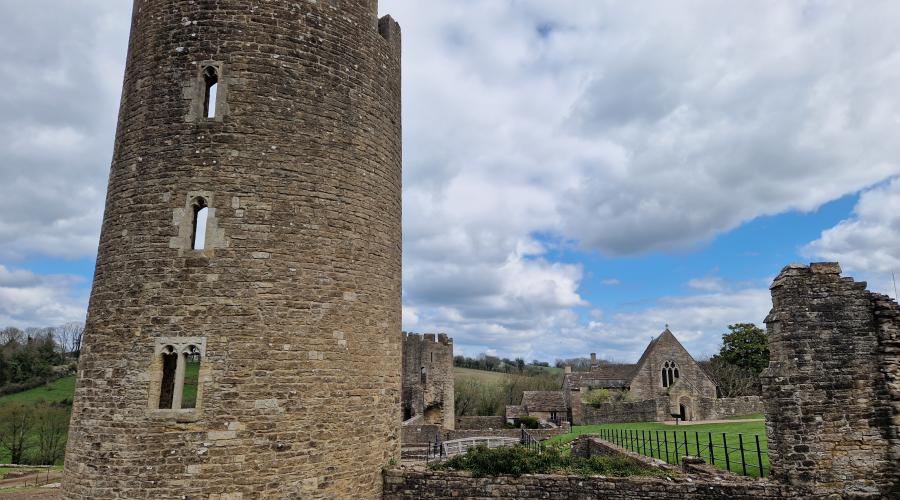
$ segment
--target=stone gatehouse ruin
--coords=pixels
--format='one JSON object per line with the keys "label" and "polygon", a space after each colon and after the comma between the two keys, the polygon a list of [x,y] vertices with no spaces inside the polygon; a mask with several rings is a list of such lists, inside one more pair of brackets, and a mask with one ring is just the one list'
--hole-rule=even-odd
{"label": "stone gatehouse ruin", "polygon": [[455,425],[454,410],[453,341],[445,334],[429,334],[419,335],[412,333],[403,332],[402,345],[402,398],[401,402],[404,425],[436,425],[444,429],[453,430]]}
{"label": "stone gatehouse ruin", "polygon": [[763,393],[766,409],[769,454],[775,479],[826,493],[835,490],[852,495],[877,497],[881,495],[900,497],[900,306],[887,296],[866,291],[866,283],[840,276],[841,268],[837,263],[817,263],[809,266],[791,265],[784,268],[771,286],[773,307],[767,319],[771,358],[769,366],[763,373]]}

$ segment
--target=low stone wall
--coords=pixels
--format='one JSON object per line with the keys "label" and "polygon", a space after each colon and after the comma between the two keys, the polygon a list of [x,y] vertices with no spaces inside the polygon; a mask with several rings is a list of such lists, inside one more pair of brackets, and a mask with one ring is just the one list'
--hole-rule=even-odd
{"label": "low stone wall", "polygon": [[401,426],[401,445],[421,445],[440,441],[442,434],[442,429],[440,425],[432,424],[426,424],[422,425],[407,425]]}
{"label": "low stone wall", "polygon": [[[445,431],[444,436],[445,440],[451,440],[476,437],[510,437],[517,438],[521,437],[521,429],[498,429],[482,429],[458,430]],[[555,436],[571,432],[571,425],[565,422],[563,425],[557,428],[549,429],[529,429],[528,431],[535,439],[542,440],[548,439]]]}
{"label": "low stone wall", "polygon": [[445,440],[451,440],[478,437],[506,437],[517,438],[521,437],[521,429],[472,429],[470,430],[459,430],[445,431],[444,436]]}
{"label": "low stone wall", "polygon": [[623,423],[649,421],[657,421],[657,401],[652,399],[634,402],[605,403],[595,407],[588,404],[581,403],[581,421],[576,421],[575,425],[587,425],[607,423]]}
{"label": "low stone wall", "polygon": [[720,419],[735,416],[749,415],[764,412],[764,404],[759,396],[746,396],[742,397],[715,399],[702,398],[698,401],[699,411],[703,419]]}
{"label": "low stone wall", "polygon": [[675,498],[697,500],[727,499],[731,500],[806,499],[812,498],[790,487],[763,480],[751,481],[719,481],[699,477],[666,478],[625,477],[621,478],[597,476],[593,477],[557,475],[543,475],[503,476],[476,478],[466,472],[437,471],[402,469],[391,469],[384,472],[384,500],[443,499],[474,498],[539,499],[612,498],[621,499],[664,499]]}
{"label": "low stone wall", "polygon": [[507,420],[502,416],[463,416],[461,417],[456,417],[455,428],[457,430],[490,429],[502,429]]}

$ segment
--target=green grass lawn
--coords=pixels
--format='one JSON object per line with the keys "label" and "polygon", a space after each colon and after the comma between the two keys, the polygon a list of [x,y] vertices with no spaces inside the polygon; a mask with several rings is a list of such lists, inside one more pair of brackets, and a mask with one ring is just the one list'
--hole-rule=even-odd
{"label": "green grass lawn", "polygon": [[745,419],[764,420],[765,416],[761,413],[756,414],[752,414],[748,415],[736,416],[726,417],[725,420],[741,420]]}
{"label": "green grass lawn", "polygon": [[65,400],[72,400],[75,388],[75,375],[62,378],[43,386],[38,387],[25,391],[0,397],[0,403],[9,402],[29,402],[33,403],[43,400],[49,402],[59,402]]}
{"label": "green grass lawn", "polygon": [[[659,423],[634,423],[575,426],[572,433],[553,438],[550,442],[568,442],[583,434],[599,434],[606,439],[638,453],[662,459],[670,463],[677,464],[684,455],[700,455],[707,463],[712,463],[721,468],[726,469],[726,455],[724,444],[728,446],[728,463],[730,471],[743,474],[745,462],[747,475],[756,477],[760,475],[756,443],[758,437],[762,466],[766,476],[769,470],[764,420],[744,422],[671,426]],[[739,445],[742,438],[744,446],[744,460],[742,461]],[[712,455],[714,460],[710,459],[709,441],[713,444]]]}

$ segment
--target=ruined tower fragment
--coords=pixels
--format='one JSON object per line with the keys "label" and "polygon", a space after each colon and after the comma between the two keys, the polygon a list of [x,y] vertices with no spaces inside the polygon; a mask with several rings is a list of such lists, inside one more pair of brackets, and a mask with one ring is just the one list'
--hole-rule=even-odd
{"label": "ruined tower fragment", "polygon": [[809,266],[791,265],[784,268],[771,286],[773,308],[767,319],[771,361],[762,378],[767,420],[768,448],[774,477],[784,482],[812,488],[823,494],[837,492],[846,497],[894,498],[900,491],[900,315],[898,304],[886,296],[866,291],[866,283],[842,276],[838,263],[814,263]]}
{"label": "ruined tower fragment", "polygon": [[401,229],[400,30],[392,18],[377,19],[377,0],[262,1],[258,0],[136,0],[105,213],[74,404],[63,489],[64,498],[244,499],[271,498],[380,498],[381,468],[399,455],[401,337]]}

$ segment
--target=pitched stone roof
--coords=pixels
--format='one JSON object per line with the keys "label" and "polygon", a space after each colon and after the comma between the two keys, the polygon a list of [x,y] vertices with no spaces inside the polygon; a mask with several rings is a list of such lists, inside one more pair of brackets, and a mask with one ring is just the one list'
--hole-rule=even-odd
{"label": "pitched stone roof", "polygon": [[616,364],[604,363],[591,368],[591,371],[566,374],[565,385],[566,389],[575,388],[621,388],[628,387],[634,375],[637,365],[633,364]]}
{"label": "pitched stone roof", "polygon": [[523,393],[522,404],[528,412],[541,411],[566,411],[567,408],[564,391],[526,391]]}
{"label": "pitched stone roof", "polygon": [[524,406],[506,406],[505,415],[507,419],[513,419],[522,417],[527,416],[527,412]]}

